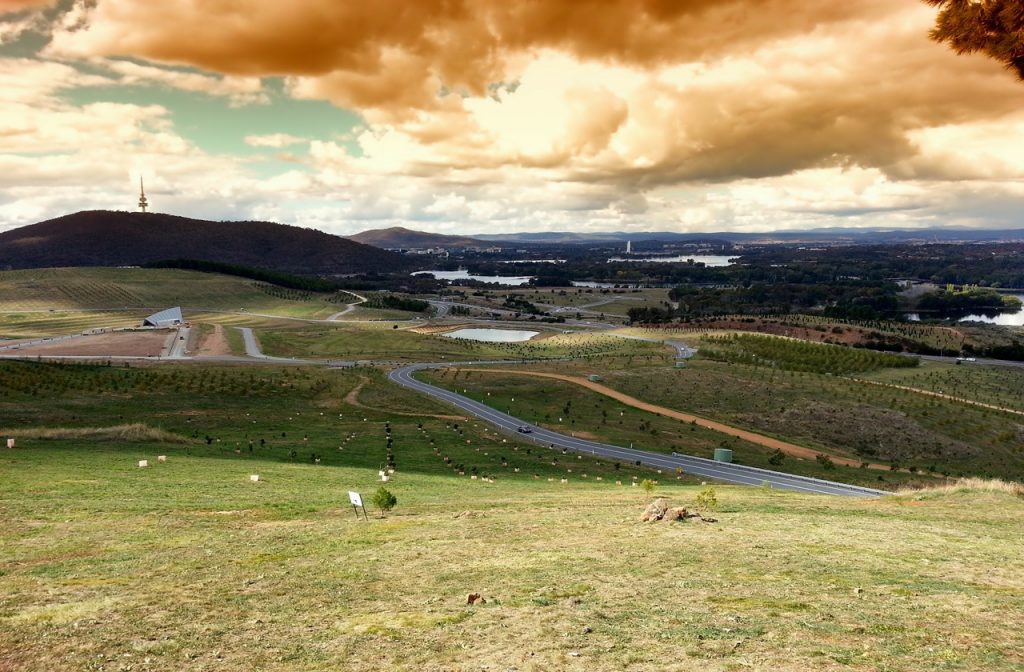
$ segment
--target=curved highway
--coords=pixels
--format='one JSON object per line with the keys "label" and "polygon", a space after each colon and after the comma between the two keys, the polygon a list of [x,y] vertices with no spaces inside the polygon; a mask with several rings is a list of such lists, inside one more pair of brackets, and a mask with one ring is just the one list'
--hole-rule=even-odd
{"label": "curved highway", "polygon": [[531,425],[531,433],[517,433],[517,429],[529,423],[451,391],[418,380],[412,375],[421,370],[466,365],[492,364],[497,362],[462,362],[438,364],[412,364],[392,370],[388,378],[396,384],[446,402],[505,431],[514,433],[522,440],[528,440],[543,446],[562,448],[579,453],[588,453],[610,459],[641,463],[646,466],[673,471],[679,467],[687,474],[710,478],[729,483],[758,486],[768,483],[771,487],[807,493],[844,496],[871,497],[892,494],[884,491],[789,474],[683,455],[668,455],[618,446],[566,436],[560,433]]}

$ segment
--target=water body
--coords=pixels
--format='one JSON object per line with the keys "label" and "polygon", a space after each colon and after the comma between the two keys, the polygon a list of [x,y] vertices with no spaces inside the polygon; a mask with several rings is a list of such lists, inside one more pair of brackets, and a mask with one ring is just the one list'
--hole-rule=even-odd
{"label": "water body", "polygon": [[[1024,326],[1024,307],[1020,311],[1013,313],[970,314],[956,319],[957,323],[974,322],[978,322],[1003,326]],[[905,315],[907,320],[915,322],[921,321],[922,317],[921,313],[909,313]],[[926,315],[925,318],[936,319],[941,319],[942,315]],[[1024,303],[1024,295],[1018,294],[1013,295]]]}
{"label": "water body", "polygon": [[570,286],[584,288],[607,289],[613,289],[617,288],[622,289],[626,289],[639,288],[639,285],[634,283],[618,283],[606,282],[584,281],[572,281]]}
{"label": "water body", "polygon": [[739,257],[735,256],[715,255],[680,255],[668,257],[664,256],[638,257],[625,258],[621,257],[614,257],[607,260],[610,262],[677,263],[685,263],[691,261],[695,263],[702,263],[709,267],[722,267],[732,265]]}
{"label": "water body", "polygon": [[488,276],[471,274],[466,270],[460,270],[456,271],[421,271],[412,273],[412,275],[430,275],[439,280],[456,280],[467,279],[474,280],[485,283],[496,284],[507,286],[520,286],[527,285],[536,276]]}
{"label": "water body", "polygon": [[529,340],[540,333],[536,331],[481,328],[464,328],[444,333],[443,336],[453,338],[485,342],[504,343],[524,342]]}
{"label": "water body", "polygon": [[[980,322],[1004,326],[1024,326],[1024,307],[1016,313],[1002,313],[990,315],[980,314],[974,314],[968,315],[958,320],[958,322]],[[1013,294],[1016,298],[1024,302],[1024,295],[1018,294]]]}

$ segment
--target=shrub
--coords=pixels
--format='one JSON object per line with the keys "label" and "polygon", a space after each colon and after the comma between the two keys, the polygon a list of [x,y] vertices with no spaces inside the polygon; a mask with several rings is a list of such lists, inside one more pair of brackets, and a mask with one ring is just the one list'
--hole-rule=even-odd
{"label": "shrub", "polygon": [[385,513],[394,508],[397,503],[397,499],[393,493],[382,486],[374,493],[371,499],[372,504],[381,511],[381,517],[383,518]]}
{"label": "shrub", "polygon": [[696,497],[696,505],[698,509],[709,510],[716,510],[718,506],[717,494],[714,488],[709,486],[701,490]]}
{"label": "shrub", "polygon": [[640,487],[644,490],[644,492],[648,495],[652,494],[655,488],[655,484],[649,479],[645,479],[640,483]]}
{"label": "shrub", "polygon": [[785,454],[780,449],[776,449],[768,459],[769,464],[774,466],[778,466],[783,464],[785,458]]}
{"label": "shrub", "polygon": [[827,470],[831,470],[835,468],[835,464],[831,458],[827,455],[820,453],[816,455],[816,460],[823,468]]}

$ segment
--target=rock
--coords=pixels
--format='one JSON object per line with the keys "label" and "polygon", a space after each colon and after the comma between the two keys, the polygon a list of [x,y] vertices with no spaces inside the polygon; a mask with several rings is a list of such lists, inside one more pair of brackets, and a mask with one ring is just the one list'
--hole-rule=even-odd
{"label": "rock", "polygon": [[641,517],[641,522],[652,522],[660,520],[664,517],[669,508],[666,500],[662,498],[658,498],[649,504],[645,509]]}
{"label": "rock", "polygon": [[677,507],[671,508],[665,513],[664,520],[675,521],[684,520],[692,516],[690,515],[686,508],[682,507]]}

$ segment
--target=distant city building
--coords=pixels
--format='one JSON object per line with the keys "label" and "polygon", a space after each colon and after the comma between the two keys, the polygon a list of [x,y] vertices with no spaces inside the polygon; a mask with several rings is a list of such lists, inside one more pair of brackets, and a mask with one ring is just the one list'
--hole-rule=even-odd
{"label": "distant city building", "polygon": [[148,202],[144,190],[143,178],[140,175],[140,195],[138,204],[141,212],[145,213],[148,206]]}
{"label": "distant city building", "polygon": [[158,327],[172,327],[181,325],[184,321],[180,307],[174,307],[153,314],[143,320],[143,326]]}
{"label": "distant city building", "polygon": [[625,253],[627,254],[631,254],[632,252],[631,241],[628,240],[626,244],[626,248]]}

